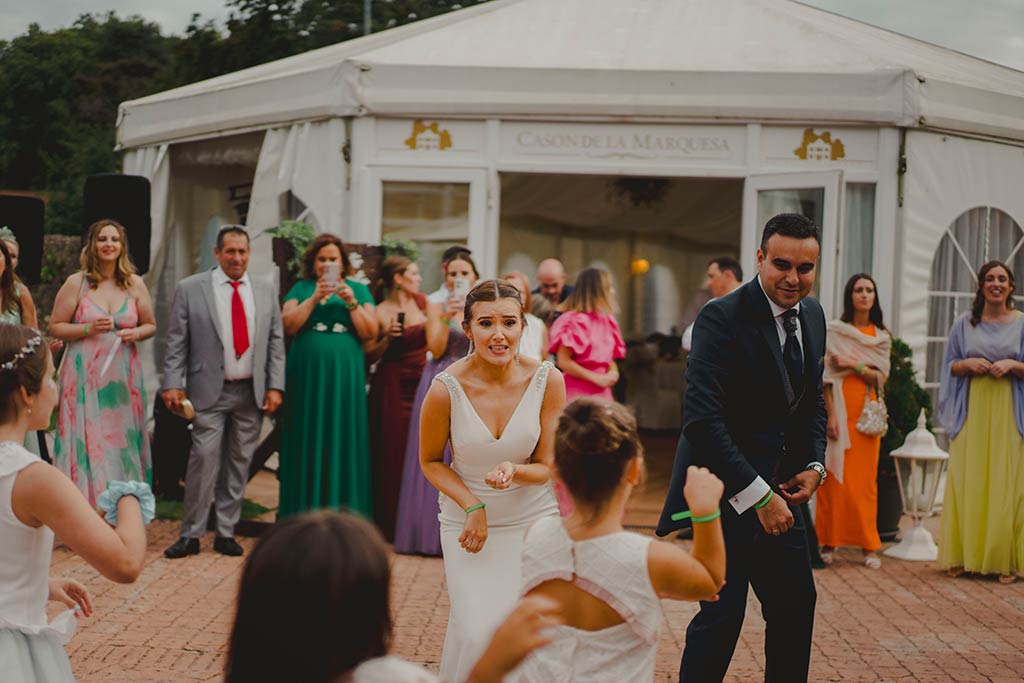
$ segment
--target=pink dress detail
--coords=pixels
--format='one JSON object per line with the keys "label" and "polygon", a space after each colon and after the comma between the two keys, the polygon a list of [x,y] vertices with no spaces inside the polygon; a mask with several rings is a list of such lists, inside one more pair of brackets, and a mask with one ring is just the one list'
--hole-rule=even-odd
{"label": "pink dress detail", "polygon": [[[618,324],[613,315],[593,312],[567,311],[558,317],[551,327],[549,352],[556,355],[559,348],[566,347],[571,351],[573,359],[585,369],[598,373],[606,373],[613,362],[625,357],[625,344]],[[565,377],[567,403],[580,396],[592,396],[612,400],[611,388],[600,387],[586,380],[570,376],[566,372]]]}
{"label": "pink dress detail", "polygon": [[[112,331],[68,343],[59,373],[60,398],[54,458],[54,465],[69,477],[94,507],[97,496],[105,490],[109,481],[139,480],[151,483],[151,463],[150,444],[145,424],[146,397],[141,366],[135,345],[120,344],[114,351],[118,338]],[[81,299],[71,322],[91,323],[110,314],[85,294]],[[138,327],[139,319],[136,301],[130,296],[113,316],[116,331]],[[105,373],[100,373],[112,351],[114,355]]]}

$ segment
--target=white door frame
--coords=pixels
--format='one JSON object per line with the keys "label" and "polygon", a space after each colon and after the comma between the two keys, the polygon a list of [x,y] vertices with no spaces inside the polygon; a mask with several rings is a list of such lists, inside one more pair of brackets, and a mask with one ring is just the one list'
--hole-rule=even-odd
{"label": "white door frame", "polygon": [[840,169],[826,171],[750,175],[746,178],[743,192],[741,263],[746,267],[755,267],[757,251],[763,226],[756,225],[758,193],[762,191],[796,189],[824,189],[821,249],[818,277],[819,298],[827,317],[831,317],[837,309],[837,297],[842,294],[837,291],[837,256],[841,243],[843,187],[843,173]]}

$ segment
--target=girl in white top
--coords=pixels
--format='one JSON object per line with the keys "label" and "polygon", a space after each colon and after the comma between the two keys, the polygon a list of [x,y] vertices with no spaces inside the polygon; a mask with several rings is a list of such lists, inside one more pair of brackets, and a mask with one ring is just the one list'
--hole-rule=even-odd
{"label": "girl in white top", "polygon": [[692,555],[676,545],[623,530],[621,522],[626,501],[643,474],[642,451],[633,415],[620,404],[583,396],[569,404],[559,421],[555,450],[556,476],[565,486],[575,505],[569,517],[538,520],[527,533],[522,558],[522,594],[547,597],[559,604],[564,624],[549,631],[553,643],[533,653],[516,673],[517,683],[577,682],[650,683],[654,680],[655,657],[662,619],[661,598],[684,600],[713,600],[725,579],[725,551],[718,508],[724,484],[704,468],[689,467],[684,493],[695,523]]}
{"label": "girl in white top", "polygon": [[37,331],[23,326],[0,324],[0,550],[0,678],[11,683],[57,683],[75,680],[63,647],[75,630],[75,614],[70,610],[47,623],[46,600],[58,600],[89,617],[92,611],[91,599],[84,586],[73,580],[48,580],[55,531],[61,540],[107,578],[124,584],[134,581],[142,569],[146,544],[142,511],[137,495],[152,502],[152,493],[134,488],[115,500],[113,495],[101,496],[100,504],[117,523],[116,530],[108,526],[66,476],[22,447],[26,431],[46,429],[58,398],[50,350]]}
{"label": "girl in white top", "polygon": [[[250,683],[254,681],[300,681],[304,683],[437,683],[437,678],[423,667],[387,653],[393,630],[390,603],[391,564],[388,548],[380,532],[368,522],[351,514],[324,511],[286,518],[267,532],[247,559],[240,584],[236,614],[230,638],[225,683]],[[541,633],[558,623],[552,601],[540,597],[523,600],[497,631],[493,642],[460,683],[498,683],[533,649],[549,642]]]}
{"label": "girl in white top", "polygon": [[[523,330],[524,306],[517,290],[506,281],[490,280],[476,286],[466,298],[463,327],[471,343],[470,354],[439,374],[424,399],[420,425],[420,463],[426,479],[440,491],[440,535],[451,607],[439,673],[445,681],[463,681],[498,626],[513,607],[519,595],[521,550],[525,532],[537,519],[558,516],[558,510],[550,480],[555,428],[566,398],[563,378],[551,363],[533,360],[516,353]],[[445,446],[451,442],[452,466],[443,461]]]}

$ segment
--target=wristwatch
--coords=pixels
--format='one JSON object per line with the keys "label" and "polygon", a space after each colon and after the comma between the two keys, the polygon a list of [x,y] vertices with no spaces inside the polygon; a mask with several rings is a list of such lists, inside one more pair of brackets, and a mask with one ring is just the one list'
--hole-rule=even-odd
{"label": "wristwatch", "polygon": [[817,462],[812,462],[806,467],[804,471],[812,470],[819,474],[820,478],[819,486],[824,482],[827,477],[827,472],[825,468],[821,463]]}

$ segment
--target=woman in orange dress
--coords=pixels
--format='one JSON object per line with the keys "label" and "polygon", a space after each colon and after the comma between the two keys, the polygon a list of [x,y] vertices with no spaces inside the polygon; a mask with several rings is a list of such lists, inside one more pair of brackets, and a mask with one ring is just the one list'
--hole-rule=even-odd
{"label": "woman in orange dress", "polygon": [[834,549],[838,546],[855,546],[863,549],[865,566],[876,570],[882,565],[877,552],[882,545],[877,529],[877,471],[881,436],[864,434],[856,426],[868,396],[884,386],[890,367],[891,336],[884,326],[882,312],[877,299],[875,282],[869,274],[861,273],[851,277],[845,286],[843,313],[839,321],[829,321],[827,329],[827,360],[824,377],[824,397],[828,413],[826,465],[830,475],[818,491],[816,499],[815,529],[821,546],[821,556],[826,565],[832,563]]}

